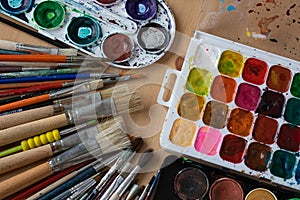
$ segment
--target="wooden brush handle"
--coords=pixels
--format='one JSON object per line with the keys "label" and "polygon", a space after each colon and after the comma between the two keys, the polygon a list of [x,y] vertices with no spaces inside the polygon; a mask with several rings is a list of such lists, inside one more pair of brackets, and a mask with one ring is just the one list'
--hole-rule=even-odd
{"label": "wooden brush handle", "polygon": [[46,101],[50,99],[50,95],[49,94],[45,94],[43,95],[37,96],[21,100],[6,104],[0,106],[0,112],[4,112],[10,110],[16,109],[24,106],[28,106],[34,104]]}
{"label": "wooden brush handle", "polygon": [[49,164],[46,162],[24,172],[5,180],[1,182],[0,183],[0,189],[1,187],[0,194],[0,198],[3,199],[27,187],[51,175],[52,174],[52,170]]}
{"label": "wooden brush handle", "polygon": [[52,130],[58,128],[68,125],[68,121],[66,115],[64,114],[59,114],[61,115],[57,115],[50,117],[46,118],[23,124],[5,129],[1,130],[0,131],[0,146],[2,146],[27,138]]}
{"label": "wooden brush handle", "polygon": [[50,144],[42,146],[26,151],[25,151],[1,158],[0,159],[0,175],[5,173],[22,167],[33,163],[43,159],[48,158],[53,155],[52,150]]}
{"label": "wooden brush handle", "polygon": [[46,106],[34,109],[32,109],[16,113],[0,116],[0,130],[3,129],[4,129],[18,125],[25,123],[30,122],[48,117],[50,117],[54,115],[55,111],[54,112],[54,108],[51,104],[50,106]]}

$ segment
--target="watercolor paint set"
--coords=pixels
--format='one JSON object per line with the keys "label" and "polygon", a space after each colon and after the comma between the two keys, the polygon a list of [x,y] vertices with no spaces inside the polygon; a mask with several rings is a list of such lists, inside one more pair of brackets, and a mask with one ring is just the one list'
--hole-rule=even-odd
{"label": "watercolor paint set", "polygon": [[[300,62],[257,49],[200,31],[196,31],[190,43],[181,72],[170,68],[166,73],[158,98],[158,103],[169,108],[162,130],[160,141],[162,148],[180,154],[186,155],[217,166],[248,175],[255,179],[263,179],[273,184],[294,190],[300,191],[300,160],[299,156],[300,144],[300,85]],[[165,86],[172,75],[176,80],[169,100],[164,100]]]}
{"label": "watercolor paint set", "polygon": [[259,181],[249,179],[245,176],[224,171],[224,170],[205,165],[186,158],[179,158],[175,156],[167,156],[165,159],[160,172],[160,177],[153,200],[166,199],[178,200],[182,199],[186,200],[191,199],[216,200],[224,199],[237,200],[253,200],[257,199],[262,200],[286,200],[299,198],[299,194],[293,193],[287,190],[281,189]]}
{"label": "watercolor paint set", "polygon": [[87,55],[104,58],[114,66],[122,68],[137,68],[147,66],[153,63],[162,57],[172,44],[175,33],[175,20],[172,12],[164,0],[87,0],[61,0],[57,1],[53,0],[0,0],[0,12],[10,19],[19,22],[30,30],[35,30],[38,34],[51,40],[59,42],[80,50]]}

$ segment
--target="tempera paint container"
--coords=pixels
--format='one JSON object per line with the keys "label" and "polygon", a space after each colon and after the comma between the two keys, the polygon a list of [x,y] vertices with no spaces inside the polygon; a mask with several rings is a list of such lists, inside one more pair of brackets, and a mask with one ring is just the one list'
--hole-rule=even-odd
{"label": "tempera paint container", "polygon": [[6,12],[14,15],[23,13],[31,9],[33,5],[32,6],[33,2],[32,0],[1,0],[0,3],[1,8]]}
{"label": "tempera paint container", "polygon": [[246,200],[263,200],[261,199],[268,200],[277,200],[277,198],[271,191],[264,188],[257,188],[253,190],[248,193],[245,199]]}
{"label": "tempera paint container", "polygon": [[202,199],[206,194],[208,190],[209,186],[209,184],[207,176],[200,170],[196,168],[186,168],[177,173],[174,182],[174,188],[178,196],[183,200],[193,200]]}
{"label": "tempera paint container", "polygon": [[81,16],[72,19],[67,28],[67,36],[73,44],[83,47],[88,46],[95,43],[102,35],[102,31],[99,22],[94,19],[90,17],[85,16]]}
{"label": "tempera paint container", "polygon": [[102,46],[102,50],[105,57],[114,62],[124,62],[128,60],[132,57],[132,52],[134,48],[134,43],[132,39],[127,35],[122,33],[114,33],[110,35],[103,39]]}
{"label": "tempera paint container", "polygon": [[[300,75],[300,62],[241,44],[207,33],[196,31],[190,43],[181,72],[170,69],[166,73],[157,101],[161,104],[169,108],[162,130],[160,141],[161,146],[167,150],[193,157],[209,164],[224,167],[235,172],[245,174],[255,179],[261,178],[267,180],[272,184],[287,187],[293,190],[300,190],[300,161],[299,157],[300,149],[300,97],[299,93]],[[164,88],[171,75],[176,75],[176,79],[171,97],[168,101],[163,100]]]}
{"label": "tempera paint container", "polygon": [[44,1],[40,3],[34,8],[33,15],[33,19],[34,21],[40,28],[45,29],[54,29],[60,27],[64,22],[66,14],[65,9],[62,4],[56,1]]}
{"label": "tempera paint container", "polygon": [[137,36],[137,40],[140,47],[150,53],[158,53],[162,51],[166,48],[169,43],[170,37],[168,31],[158,23],[150,23],[143,25],[139,30]]}
{"label": "tempera paint container", "polygon": [[149,20],[153,18],[156,14],[158,9],[157,2],[156,0],[126,0],[125,8],[128,15],[133,19],[138,21],[145,20]]}

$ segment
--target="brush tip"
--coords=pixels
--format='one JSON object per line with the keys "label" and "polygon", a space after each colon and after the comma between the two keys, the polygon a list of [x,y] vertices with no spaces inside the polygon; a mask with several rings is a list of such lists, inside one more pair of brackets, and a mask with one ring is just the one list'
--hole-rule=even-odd
{"label": "brush tip", "polygon": [[153,157],[153,149],[151,148],[149,149],[148,149],[145,151],[143,153],[140,158],[138,162],[138,167],[139,165],[142,169]]}
{"label": "brush tip", "polygon": [[58,49],[58,55],[73,56],[77,56],[78,52],[76,49],[68,48],[64,49]]}
{"label": "brush tip", "polygon": [[145,77],[145,75],[143,74],[130,74],[131,78],[133,79],[137,79]]}

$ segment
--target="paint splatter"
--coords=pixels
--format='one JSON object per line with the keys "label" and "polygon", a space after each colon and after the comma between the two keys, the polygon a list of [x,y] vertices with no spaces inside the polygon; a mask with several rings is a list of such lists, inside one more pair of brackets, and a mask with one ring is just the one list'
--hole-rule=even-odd
{"label": "paint splatter", "polygon": [[266,3],[271,3],[276,4],[275,0],[266,0]]}
{"label": "paint splatter", "polygon": [[230,5],[227,7],[227,11],[230,11],[228,12],[236,10],[236,7],[232,5]]}
{"label": "paint splatter", "polygon": [[296,7],[296,4],[294,4],[287,10],[286,15],[289,16],[291,15],[291,10]]}
{"label": "paint splatter", "polygon": [[273,38],[269,40],[272,42],[278,43],[277,42],[279,41],[277,39]]}
{"label": "paint splatter", "polygon": [[260,28],[260,33],[263,34],[267,35],[269,34],[271,30],[268,28],[269,24],[279,17],[280,16],[276,15],[275,16],[268,18],[265,17],[260,20],[258,24],[258,25]]}

